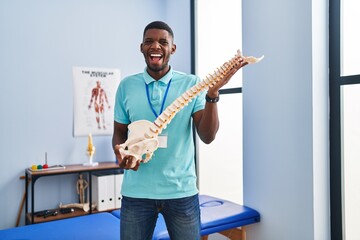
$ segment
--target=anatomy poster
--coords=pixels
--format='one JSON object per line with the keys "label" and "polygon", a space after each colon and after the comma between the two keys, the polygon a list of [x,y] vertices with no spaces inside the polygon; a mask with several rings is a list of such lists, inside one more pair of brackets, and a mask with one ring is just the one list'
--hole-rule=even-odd
{"label": "anatomy poster", "polygon": [[112,135],[113,131],[113,112],[116,90],[120,81],[120,70],[118,69],[95,68],[79,67],[73,67],[74,93],[74,136],[86,136],[90,133],[93,135]]}

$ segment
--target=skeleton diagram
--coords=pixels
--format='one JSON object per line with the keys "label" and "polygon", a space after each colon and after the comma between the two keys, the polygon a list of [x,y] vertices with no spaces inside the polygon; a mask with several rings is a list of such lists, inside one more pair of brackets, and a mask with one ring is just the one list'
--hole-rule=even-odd
{"label": "skeleton diagram", "polygon": [[[90,110],[92,105],[94,102],[94,107],[96,115],[96,120],[98,127],[98,129],[102,129],[100,128],[106,129],[105,118],[105,113],[104,115],[105,107],[105,101],[107,105],[110,110],[111,105],[110,107],[107,96],[105,90],[101,87],[101,83],[102,82],[98,81],[96,83],[96,87],[92,89],[92,92],[90,102],[88,107]],[[102,128],[101,125],[101,121],[102,123]]]}

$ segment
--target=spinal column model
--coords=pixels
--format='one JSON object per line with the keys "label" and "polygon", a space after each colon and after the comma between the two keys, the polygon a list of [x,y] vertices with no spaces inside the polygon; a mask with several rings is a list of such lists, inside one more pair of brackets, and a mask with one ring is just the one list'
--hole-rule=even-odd
{"label": "spinal column model", "polygon": [[248,57],[243,57],[239,49],[236,55],[229,61],[225,63],[212,74],[210,74],[202,81],[198,83],[186,91],[168,106],[158,118],[153,122],[145,120],[136,121],[130,124],[128,127],[129,132],[127,141],[121,145],[119,150],[123,159],[127,155],[131,155],[137,159],[131,167],[134,167],[138,161],[144,162],[148,162],[151,158],[154,152],[158,147],[159,143],[157,137],[166,127],[180,110],[186,106],[189,102],[203,91],[214,86],[213,85],[224,77],[231,69],[239,64],[239,60],[243,59],[244,62],[251,63],[256,63],[263,59],[264,56],[257,58],[252,56]]}

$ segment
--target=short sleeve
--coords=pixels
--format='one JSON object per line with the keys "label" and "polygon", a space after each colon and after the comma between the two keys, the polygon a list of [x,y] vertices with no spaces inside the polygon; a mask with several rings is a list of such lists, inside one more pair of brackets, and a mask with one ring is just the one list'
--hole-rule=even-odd
{"label": "short sleeve", "polygon": [[114,117],[114,121],[124,124],[129,124],[130,122],[128,114],[124,102],[125,104],[125,99],[124,90],[125,86],[124,85],[125,81],[121,81],[118,87],[116,94],[115,100]]}

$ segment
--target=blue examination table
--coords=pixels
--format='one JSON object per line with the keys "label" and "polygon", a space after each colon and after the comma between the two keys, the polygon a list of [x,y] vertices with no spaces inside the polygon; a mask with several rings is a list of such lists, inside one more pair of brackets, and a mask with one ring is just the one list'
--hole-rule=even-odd
{"label": "blue examination table", "polygon": [[[225,200],[205,195],[199,195],[199,199],[201,215],[201,235],[204,236],[215,233],[222,232],[226,235],[231,239],[231,238],[226,231],[234,229],[258,222],[260,221],[260,214],[255,210],[251,208],[247,207]],[[166,240],[170,239],[166,229],[166,225],[163,217],[160,213],[157,222],[154,232],[153,240]],[[110,213],[119,218],[120,214],[120,210],[116,210]],[[245,233],[244,228],[238,233],[242,235],[241,240],[245,239]],[[206,240],[206,237],[202,238]]]}
{"label": "blue examination table", "polygon": [[119,219],[109,213],[102,213],[91,214],[72,218],[70,218],[23,226],[4,230],[0,230],[0,239],[3,240],[98,240],[102,239],[107,240],[120,240],[120,228]]}
{"label": "blue examination table", "polygon": [[[71,218],[29,225],[10,229],[0,230],[0,240],[79,240],[97,240],[101,239],[108,240],[120,240],[120,210],[115,210],[110,213],[107,212],[97,213]],[[255,210],[226,200],[204,195],[199,195],[201,214],[201,233],[203,239],[207,239],[207,235],[219,232],[223,234],[230,230],[238,230],[249,224],[255,223],[260,221],[260,214]],[[160,213],[154,233],[153,240],[161,240],[170,239],[167,232],[165,222]],[[241,240],[245,239],[245,235],[242,235]],[[240,239],[238,236],[233,239]],[[226,235],[231,239],[231,235]]]}

